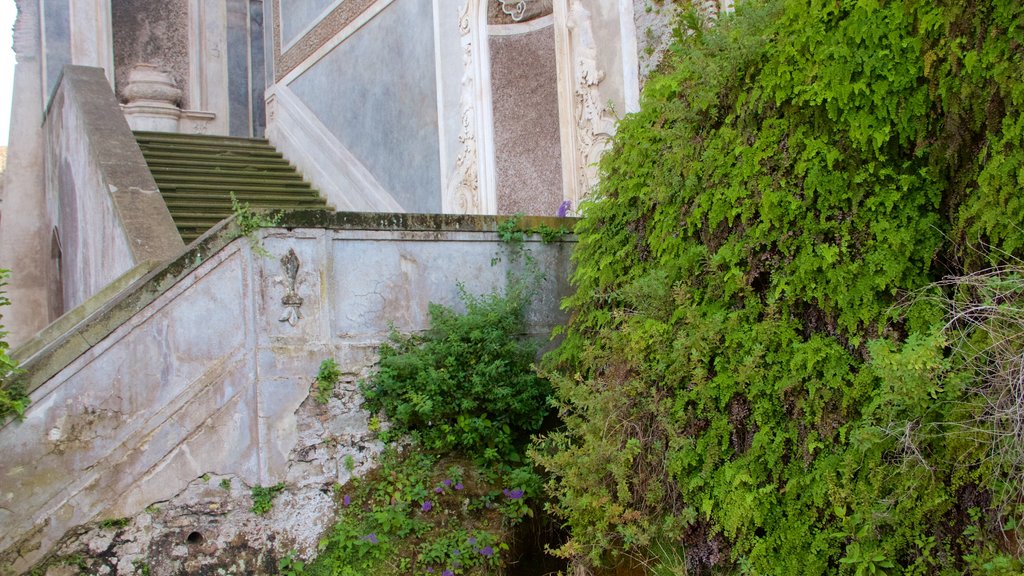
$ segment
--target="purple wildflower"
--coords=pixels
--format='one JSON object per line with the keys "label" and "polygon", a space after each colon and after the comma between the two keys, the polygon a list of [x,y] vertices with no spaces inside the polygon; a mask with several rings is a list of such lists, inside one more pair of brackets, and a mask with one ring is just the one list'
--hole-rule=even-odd
{"label": "purple wildflower", "polygon": [[459,549],[454,549],[452,553],[453,555],[457,556],[461,553]]}
{"label": "purple wildflower", "polygon": [[351,500],[350,496],[346,494],[343,498],[343,504],[346,508],[347,507],[351,504]]}
{"label": "purple wildflower", "polygon": [[454,576],[454,574],[451,570],[447,569],[442,572],[442,576]]}
{"label": "purple wildflower", "polygon": [[564,200],[560,205],[557,211],[557,217],[566,217],[572,209],[572,204],[571,200]]}
{"label": "purple wildflower", "polygon": [[433,567],[427,567],[426,572],[429,573],[434,573],[434,571]]}
{"label": "purple wildflower", "polygon": [[454,487],[455,490],[459,491],[463,489],[463,485],[460,481],[460,483],[456,483]]}
{"label": "purple wildflower", "polygon": [[469,537],[468,540],[467,540],[470,545],[472,545],[476,544],[477,540],[475,537]]}
{"label": "purple wildflower", "polygon": [[446,487],[451,487],[453,482],[452,481],[451,479],[444,479],[442,482],[442,484]]}
{"label": "purple wildflower", "polygon": [[516,500],[522,498],[524,494],[524,491],[520,489],[516,489],[510,490],[506,489],[502,491],[506,497],[512,500]]}
{"label": "purple wildflower", "polygon": [[440,494],[443,492],[443,488],[440,486],[439,486],[434,489],[435,493]]}
{"label": "purple wildflower", "polygon": [[376,534],[374,533],[370,533],[364,538],[372,544],[378,544],[379,540]]}
{"label": "purple wildflower", "polygon": [[421,510],[424,512],[429,512],[432,508],[432,503],[430,500],[426,500],[422,503]]}
{"label": "purple wildflower", "polygon": [[488,558],[492,557],[494,553],[492,546],[486,546],[479,550],[479,553]]}

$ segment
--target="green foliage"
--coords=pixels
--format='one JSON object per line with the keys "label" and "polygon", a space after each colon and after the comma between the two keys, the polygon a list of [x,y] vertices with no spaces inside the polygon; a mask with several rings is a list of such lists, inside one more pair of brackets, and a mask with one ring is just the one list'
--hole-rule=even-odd
{"label": "green foliage", "polygon": [[248,202],[239,202],[232,191],[230,195],[232,206],[232,211],[235,222],[238,227],[238,236],[247,238],[254,252],[263,257],[270,257],[269,253],[262,245],[256,234],[260,228],[274,227],[279,224],[283,216],[283,212],[279,211],[272,213],[252,209]]}
{"label": "green foliage", "polygon": [[219,483],[219,485],[222,489],[230,491],[231,487],[231,482],[230,478],[223,478]]}
{"label": "green foliage", "polygon": [[326,404],[329,400],[333,392],[341,377],[341,372],[336,362],[332,357],[321,362],[316,378],[316,390],[314,394],[314,399],[317,403]]}
{"label": "green foliage", "polygon": [[258,516],[269,512],[272,508],[274,498],[285,489],[285,483],[279,483],[269,487],[257,486],[251,487],[251,497],[253,504],[251,511]]}
{"label": "green foliage", "polygon": [[125,517],[120,518],[106,519],[99,522],[98,526],[102,529],[114,529],[114,530],[123,528],[129,525],[132,519]]}
{"label": "green foliage", "polygon": [[283,576],[303,576],[306,574],[305,563],[295,557],[296,555],[294,551],[289,551],[284,557],[279,560],[278,565],[279,573]]}
{"label": "green foliage", "polygon": [[954,312],[1022,302],[976,284],[935,283],[942,278],[1020,262],[1024,254],[1024,80],[1024,5],[1012,2],[905,2],[781,0],[740,4],[735,15],[698,34],[681,34],[660,76],[648,81],[641,111],[621,121],[596,197],[581,207],[570,327],[547,368],[566,428],[537,442],[531,456],[551,472],[552,509],[572,529],[572,539],[557,553],[583,564],[613,564],[624,554],[659,563],[658,545],[678,546],[690,573],[811,574],[1018,574],[1020,448],[1007,446],[1006,420],[986,375],[1005,372],[1006,364],[978,353],[995,341],[1020,344],[1024,332],[1015,322]]}
{"label": "green foliage", "polygon": [[[22,417],[29,403],[29,399],[20,385],[15,379],[20,371],[17,364],[9,355],[9,346],[5,339],[7,333],[0,323],[0,422],[5,421],[9,416]],[[0,269],[0,308],[11,305],[3,289],[6,285],[10,272],[5,269]],[[0,320],[2,320],[2,313],[0,313]]]}
{"label": "green foliage", "polygon": [[378,469],[366,477],[355,480],[349,485],[337,488],[335,496],[340,508],[340,519],[320,543],[320,553],[316,561],[305,568],[304,574],[323,575],[361,576],[367,574],[442,574],[445,569],[458,574],[480,575],[498,573],[505,564],[503,554],[509,547],[503,540],[503,521],[496,501],[507,498],[501,495],[501,484],[521,480],[522,474],[491,477],[471,465],[467,467],[417,450],[401,453],[392,445],[381,456]]}
{"label": "green foliage", "polygon": [[412,435],[424,449],[443,452],[455,451],[488,461],[519,461],[520,449],[531,433],[539,429],[548,410],[549,383],[535,374],[531,367],[536,355],[536,346],[522,341],[525,296],[515,292],[507,296],[492,294],[476,298],[461,289],[460,293],[467,310],[465,315],[434,303],[430,307],[430,329],[423,335],[405,336],[394,333],[381,350],[381,358],[377,371],[359,386],[365,397],[365,407],[372,412],[384,411],[395,433]]}

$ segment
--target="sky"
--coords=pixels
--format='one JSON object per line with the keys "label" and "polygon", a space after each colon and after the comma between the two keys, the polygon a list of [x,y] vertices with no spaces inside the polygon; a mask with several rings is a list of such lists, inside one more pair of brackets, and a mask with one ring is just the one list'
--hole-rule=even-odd
{"label": "sky", "polygon": [[15,0],[0,0],[0,146],[6,146],[8,142],[9,130],[9,120],[11,109],[11,101],[15,58],[12,47],[12,34],[16,13]]}

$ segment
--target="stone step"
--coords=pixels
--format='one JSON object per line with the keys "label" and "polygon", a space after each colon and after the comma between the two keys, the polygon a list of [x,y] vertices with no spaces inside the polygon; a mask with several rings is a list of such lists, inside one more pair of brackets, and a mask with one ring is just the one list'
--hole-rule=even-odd
{"label": "stone step", "polygon": [[230,148],[189,146],[183,146],[154,148],[146,146],[139,147],[146,158],[165,159],[209,160],[211,158],[246,159],[251,161],[260,162],[267,160],[284,160],[285,156],[279,152],[272,149],[252,149]]}
{"label": "stone step", "polygon": [[166,183],[172,186],[179,186],[195,184],[203,185],[215,182],[222,185],[231,185],[236,184],[244,186],[250,185],[259,186],[279,186],[286,189],[299,188],[311,189],[310,185],[294,172],[274,175],[254,174],[232,174],[222,171],[204,171],[202,172],[170,174],[164,173],[153,173],[158,186]]}
{"label": "stone step", "polygon": [[228,148],[232,147],[253,148],[274,148],[267,139],[233,137],[227,136],[154,132],[136,131],[135,135],[140,144],[158,144],[178,145],[184,143],[202,146],[216,146]]}
{"label": "stone step", "polygon": [[202,183],[195,182],[175,183],[162,183],[158,181],[158,186],[161,191],[171,193],[221,193],[226,196],[232,193],[239,197],[246,194],[258,195],[263,194],[277,194],[281,193],[288,194],[293,193],[300,196],[316,195],[316,191],[307,183],[284,185],[223,184],[218,182]]}
{"label": "stone step", "polygon": [[188,172],[214,170],[256,174],[264,173],[287,172],[295,173],[295,168],[284,159],[276,160],[271,159],[255,160],[244,158],[237,159],[231,158],[220,158],[212,160],[186,160],[175,158],[154,158],[148,162],[153,173],[161,172],[166,173]]}
{"label": "stone step", "polygon": [[312,186],[265,140],[215,136],[151,133],[138,132],[136,136],[159,189],[184,241],[190,242],[234,212],[232,196],[254,210],[331,209]]}
{"label": "stone step", "polygon": [[[310,205],[326,205],[326,201],[317,195],[309,194],[300,196],[295,194],[234,194],[239,203],[248,203],[253,206],[260,205],[271,205],[275,206],[293,204],[305,206]],[[209,203],[215,206],[232,206],[230,195],[226,194],[216,194],[196,192],[192,193],[187,192],[167,192],[161,193],[166,203],[178,206],[185,205],[190,202],[197,203]]]}

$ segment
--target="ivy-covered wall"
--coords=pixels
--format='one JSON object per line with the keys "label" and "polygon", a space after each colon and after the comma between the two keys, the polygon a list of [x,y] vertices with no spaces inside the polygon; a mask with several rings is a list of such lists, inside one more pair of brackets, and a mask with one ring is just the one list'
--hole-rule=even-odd
{"label": "ivy-covered wall", "polygon": [[582,209],[568,335],[551,365],[565,428],[537,444],[534,457],[552,472],[553,511],[572,528],[572,540],[559,551],[582,566],[615,565],[628,555],[680,574],[1020,574],[1019,522],[1023,511],[1021,415],[1024,279],[1024,5],[1010,1],[779,0],[748,2],[707,30],[692,16],[681,18],[679,39],[644,93],[642,110],[622,121],[596,197]]}

